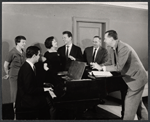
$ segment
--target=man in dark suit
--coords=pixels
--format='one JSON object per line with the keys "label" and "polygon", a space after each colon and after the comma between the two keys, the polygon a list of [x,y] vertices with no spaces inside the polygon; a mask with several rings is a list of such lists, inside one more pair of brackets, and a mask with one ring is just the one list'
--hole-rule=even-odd
{"label": "man in dark suit", "polygon": [[142,101],[142,95],[144,88],[145,85],[148,81],[148,76],[144,67],[137,54],[133,48],[127,44],[119,40],[118,39],[117,32],[113,30],[108,30],[110,31],[105,32],[105,43],[107,43],[107,45],[111,47],[109,53],[110,51],[110,60],[104,65],[106,66],[101,66],[95,63],[92,67],[98,69],[98,70],[115,71],[120,71],[122,75],[126,75],[123,78],[128,87],[126,96],[125,97],[125,108],[123,120],[134,120],[134,118],[137,112],[138,118],[138,119],[143,120],[148,120],[148,112]]}
{"label": "man in dark suit", "polygon": [[[108,58],[108,54],[106,49],[102,47],[102,45],[101,38],[98,36],[94,36],[93,41],[93,46],[92,46],[85,48],[83,56],[84,61],[86,62],[88,66],[86,67],[86,71],[88,72],[92,70],[93,70],[91,66],[93,62],[95,62],[99,64],[99,65],[103,65],[107,60]],[[101,104],[103,104],[106,102],[102,99],[101,98],[99,103]]]}
{"label": "man in dark suit", "polygon": [[55,115],[55,110],[52,104],[52,98],[49,93],[52,88],[42,88],[44,87],[40,84],[42,83],[38,83],[36,77],[36,70],[34,64],[39,61],[40,55],[40,50],[38,47],[34,46],[31,46],[27,48],[26,53],[26,61],[22,66],[19,71],[18,76],[18,88],[16,102],[16,111],[21,108],[38,109],[42,110],[45,108],[49,108],[50,115],[50,119],[54,119]]}
{"label": "man in dark suit", "polygon": [[76,60],[77,61],[81,61],[83,60],[81,48],[73,44],[72,40],[73,38],[72,33],[68,31],[65,31],[61,34],[63,34],[63,40],[65,44],[64,46],[58,48],[58,52],[60,56],[62,64],[62,69],[63,71],[67,71],[72,61]]}
{"label": "man in dark suit", "polygon": [[102,45],[101,38],[98,36],[94,36],[93,41],[93,46],[85,48],[83,56],[84,57],[84,61],[87,62],[88,67],[89,65],[90,67],[91,63],[96,62],[100,65],[104,64],[107,60],[108,58],[108,54],[106,49],[102,47]]}

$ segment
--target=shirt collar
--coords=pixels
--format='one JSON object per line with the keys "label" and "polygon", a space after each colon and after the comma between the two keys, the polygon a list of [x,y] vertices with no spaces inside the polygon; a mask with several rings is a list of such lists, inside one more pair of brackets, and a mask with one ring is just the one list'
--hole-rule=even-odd
{"label": "shirt collar", "polygon": [[67,47],[68,46],[68,48],[71,48],[73,44],[71,43],[70,45],[64,45]]}
{"label": "shirt collar", "polygon": [[20,55],[23,55],[24,51],[22,48],[22,53],[19,52],[16,48],[15,46],[14,48],[15,52]]}
{"label": "shirt collar", "polygon": [[113,50],[116,50],[119,40],[116,40],[116,41],[113,47],[112,46]]}
{"label": "shirt collar", "polygon": [[95,50],[97,51],[100,47],[97,48],[93,47],[93,50],[97,49]]}
{"label": "shirt collar", "polygon": [[34,67],[33,69],[34,65],[31,61],[30,62],[27,58],[26,62],[29,63],[33,70],[34,70]]}

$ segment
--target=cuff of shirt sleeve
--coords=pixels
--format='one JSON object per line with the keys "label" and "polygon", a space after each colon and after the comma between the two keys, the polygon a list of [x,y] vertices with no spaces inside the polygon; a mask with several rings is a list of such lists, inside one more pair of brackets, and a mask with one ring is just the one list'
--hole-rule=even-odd
{"label": "cuff of shirt sleeve", "polygon": [[106,70],[106,66],[102,66],[103,71],[105,72]]}

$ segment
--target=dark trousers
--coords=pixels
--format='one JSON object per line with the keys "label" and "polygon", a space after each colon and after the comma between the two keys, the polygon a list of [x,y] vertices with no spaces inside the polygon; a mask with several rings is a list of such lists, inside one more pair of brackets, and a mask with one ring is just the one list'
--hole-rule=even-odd
{"label": "dark trousers", "polygon": [[49,94],[48,92],[45,93],[47,104],[49,108],[50,119],[52,120],[56,119],[56,110],[55,105],[52,98]]}
{"label": "dark trousers", "polygon": [[5,120],[14,120],[14,112],[13,103],[8,103],[6,104],[2,104],[2,119]]}

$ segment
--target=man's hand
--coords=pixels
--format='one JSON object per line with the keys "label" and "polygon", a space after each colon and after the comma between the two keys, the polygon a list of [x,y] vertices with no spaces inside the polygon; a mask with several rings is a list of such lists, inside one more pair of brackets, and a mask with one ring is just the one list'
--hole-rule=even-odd
{"label": "man's hand", "polygon": [[104,69],[99,65],[99,64],[91,62],[90,64],[92,68],[92,69],[96,69],[100,71]]}
{"label": "man's hand", "polygon": [[44,91],[52,91],[54,90],[50,87],[48,88],[44,88]]}
{"label": "man's hand", "polygon": [[70,59],[75,61],[76,60],[73,56],[69,55],[68,58],[70,58]]}
{"label": "man's hand", "polygon": [[51,87],[49,88],[44,88],[44,91],[48,91],[52,98],[56,97],[55,93],[54,93],[52,88]]}

